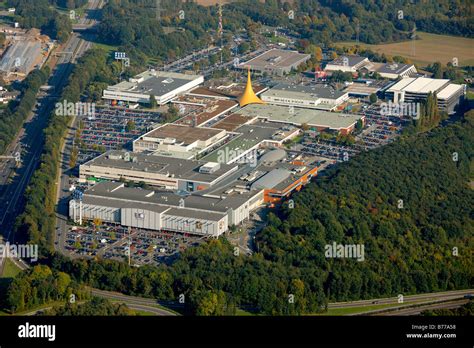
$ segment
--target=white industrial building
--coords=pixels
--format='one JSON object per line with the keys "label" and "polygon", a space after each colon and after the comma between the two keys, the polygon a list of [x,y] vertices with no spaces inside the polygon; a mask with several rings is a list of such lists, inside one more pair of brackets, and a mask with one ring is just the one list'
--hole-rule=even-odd
{"label": "white industrial building", "polygon": [[191,159],[224,141],[227,136],[227,132],[221,129],[200,127],[192,127],[184,125],[172,124],[166,124],[160,126],[141,136],[133,142],[133,152],[146,152],[158,155],[187,159]]}
{"label": "white industrial building", "polygon": [[349,93],[337,91],[330,87],[320,86],[310,86],[292,85],[281,83],[261,95],[262,100],[270,104],[288,106],[293,106],[305,108],[311,108],[332,111],[349,99]]}
{"label": "white industrial building", "polygon": [[85,220],[91,220],[98,218],[105,222],[119,224],[123,226],[158,231],[178,232],[217,237],[228,230],[229,226],[237,225],[250,217],[250,212],[256,209],[263,204],[264,200],[263,190],[243,192],[222,196],[200,196],[194,195],[183,197],[168,191],[156,191],[125,187],[124,183],[114,182],[101,182],[82,194],[80,199],[72,199],[69,204],[69,217],[80,224]]}
{"label": "white industrial building", "polygon": [[136,103],[149,104],[151,96],[154,96],[158,104],[161,105],[168,103],[171,99],[196,87],[204,82],[204,77],[200,75],[192,75],[151,70],[148,70],[134,77],[113,86],[109,86],[103,92],[103,99],[114,101],[120,101]]}
{"label": "white industrial building", "polygon": [[379,73],[381,77],[394,80],[399,78],[410,77],[417,73],[416,67],[412,64],[390,63],[371,63],[371,66],[367,69],[370,71]]}
{"label": "white industrial building", "polygon": [[436,93],[438,102],[438,108],[449,113],[453,112],[456,105],[458,105],[461,98],[465,92],[465,86],[451,83],[449,79],[436,79],[421,77],[417,78],[403,78],[385,91],[387,97],[395,103],[414,103],[426,100],[429,93]]}
{"label": "white industrial building", "polygon": [[323,70],[332,72],[337,71],[356,73],[360,69],[364,67],[369,65],[370,63],[369,59],[365,57],[355,56],[340,56],[327,64]]}
{"label": "white industrial building", "polygon": [[281,76],[290,73],[292,69],[297,69],[299,65],[303,64],[311,58],[311,54],[303,54],[296,51],[277,49],[271,49],[255,57],[244,63],[237,65],[237,69],[247,69],[249,68],[253,71],[261,73],[265,73]]}

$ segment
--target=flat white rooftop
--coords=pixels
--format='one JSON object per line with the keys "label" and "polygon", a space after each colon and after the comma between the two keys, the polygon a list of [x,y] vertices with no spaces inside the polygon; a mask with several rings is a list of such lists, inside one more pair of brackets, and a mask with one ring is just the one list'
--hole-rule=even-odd
{"label": "flat white rooftop", "polygon": [[106,91],[113,92],[122,92],[134,94],[142,94],[153,95],[159,97],[178,89],[193,81],[199,81],[203,80],[203,76],[199,75],[192,75],[176,73],[148,70],[130,79],[108,87]]}
{"label": "flat white rooftop", "polygon": [[283,106],[264,104],[251,104],[238,111],[239,114],[250,116],[255,116],[277,122],[290,123],[296,125],[306,124],[323,128],[338,129],[343,129],[348,128],[355,124],[362,116],[359,115],[331,112],[320,110],[295,107],[291,108]]}
{"label": "flat white rooftop", "polygon": [[405,78],[401,80],[391,87],[389,88],[388,92],[399,91],[403,91],[411,93],[426,93],[433,92],[437,91],[444,86],[449,83],[450,79],[434,79],[422,77],[416,78]]}
{"label": "flat white rooftop", "polygon": [[447,99],[453,95],[454,94],[463,89],[463,86],[461,85],[453,84],[449,84],[449,85],[437,94],[438,99]]}

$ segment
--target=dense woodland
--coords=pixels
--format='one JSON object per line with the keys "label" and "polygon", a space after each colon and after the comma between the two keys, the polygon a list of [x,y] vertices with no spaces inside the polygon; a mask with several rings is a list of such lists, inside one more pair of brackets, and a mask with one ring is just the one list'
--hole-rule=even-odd
{"label": "dense woodland", "polygon": [[130,309],[124,304],[113,303],[106,299],[96,297],[92,297],[91,299],[83,303],[77,303],[79,302],[72,303],[68,302],[64,305],[60,306],[56,306],[51,309],[44,311],[41,315],[52,316],[130,316],[135,315],[134,311]]}
{"label": "dense woodland", "polygon": [[[474,20],[469,16],[470,6],[462,1],[417,2],[412,4],[401,0],[381,1],[367,0],[363,1],[339,0],[320,1],[306,0],[294,1],[292,6],[289,2],[272,1],[260,2],[248,0],[233,2],[224,6],[224,41],[231,39],[227,33],[236,33],[242,30],[247,30],[251,40],[256,33],[260,32],[262,25],[286,27],[309,43],[330,47],[335,41],[347,41],[356,39],[358,29],[360,42],[371,43],[392,42],[409,39],[415,23],[418,29],[429,32],[474,37]],[[202,47],[216,39],[216,30],[218,23],[217,6],[203,7],[190,2],[180,4],[175,1],[162,1],[161,20],[157,26],[156,11],[154,1],[132,0],[112,0],[105,6],[99,32],[99,40],[104,43],[117,46],[124,50],[139,64],[148,62],[147,57],[163,61],[173,60],[196,48]],[[398,10],[403,10],[403,19],[398,19]],[[169,33],[164,28],[172,28],[176,30]]]}
{"label": "dense woodland", "polygon": [[5,307],[13,313],[29,309],[41,305],[55,301],[74,302],[87,298],[88,294],[84,289],[72,280],[68,274],[62,272],[52,271],[48,266],[42,265],[38,265],[27,271],[18,274],[9,286]]}
{"label": "dense woodland", "polygon": [[72,26],[68,16],[64,14],[59,14],[54,7],[55,6],[66,7],[70,9],[82,6],[88,1],[86,0],[8,0],[7,2],[8,6],[16,8],[15,16],[15,20],[19,22],[22,27],[27,28],[38,28],[48,35],[52,38],[64,42],[68,39],[72,30]]}
{"label": "dense woodland", "polygon": [[474,314],[474,302],[471,300],[466,304],[458,308],[448,309],[440,309],[423,311],[420,315],[429,316],[473,316]]}

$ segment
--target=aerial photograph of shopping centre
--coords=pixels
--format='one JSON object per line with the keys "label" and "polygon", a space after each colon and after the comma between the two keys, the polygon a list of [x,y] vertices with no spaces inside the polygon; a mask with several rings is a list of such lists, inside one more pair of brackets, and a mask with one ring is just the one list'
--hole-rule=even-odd
{"label": "aerial photograph of shopping centre", "polygon": [[[108,332],[108,316],[276,316],[309,318],[311,326],[328,332],[340,324],[329,325],[328,316],[352,316],[339,340],[346,342],[360,330],[369,337],[358,316],[376,317],[373,340],[383,339],[385,316],[470,317],[474,311],[472,273],[474,161],[474,32],[472,24],[472,6],[461,1],[194,0],[190,1],[154,0],[0,0],[0,318],[76,316],[81,331],[84,317],[101,317]],[[394,341],[421,330],[406,322],[389,334]],[[111,324],[114,331],[143,329],[133,320]],[[152,323],[179,341],[181,335],[165,321]],[[22,331],[23,322],[15,326],[15,345],[33,338]],[[461,342],[468,331],[462,326],[455,341],[443,336],[443,343]],[[74,333],[58,324],[58,343]],[[93,339],[79,335],[78,344],[88,344]],[[191,338],[202,324],[189,325]],[[284,332],[283,323],[274,323],[274,332]]]}

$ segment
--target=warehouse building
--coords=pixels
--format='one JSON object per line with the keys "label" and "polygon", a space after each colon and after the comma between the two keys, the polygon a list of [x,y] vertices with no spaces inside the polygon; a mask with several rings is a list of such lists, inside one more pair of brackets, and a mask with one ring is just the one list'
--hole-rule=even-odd
{"label": "warehouse building", "polygon": [[[300,129],[288,124],[284,124],[257,119],[252,123],[245,124],[234,130],[236,136],[224,145],[203,158],[205,161],[230,164],[235,163],[246,163],[255,164],[255,152],[258,148],[267,146],[276,147],[282,147],[285,142],[292,139],[300,134]],[[242,109],[238,111],[240,113],[245,109]],[[262,106],[257,104],[256,106]]]}
{"label": "warehouse building", "polygon": [[120,181],[118,180],[125,180],[135,182],[144,182],[145,184],[171,190],[177,190],[196,191],[203,190],[212,186],[219,182],[237,170],[237,165],[230,165],[223,163],[207,163],[210,161],[203,161],[189,160],[152,155],[141,153],[133,153],[117,150],[113,150],[105,153],[79,166],[79,180],[82,182],[99,179]]}
{"label": "warehouse building", "polygon": [[342,56],[335,59],[327,64],[323,70],[331,72],[338,71],[355,73],[359,70],[369,65],[370,63],[369,59],[365,57],[355,56]]}
{"label": "warehouse building", "polygon": [[237,68],[246,70],[249,68],[254,71],[262,73],[266,72],[269,74],[281,76],[288,73],[293,69],[297,69],[299,65],[304,63],[311,58],[311,54],[301,54],[296,51],[276,49],[271,49],[244,63],[238,65]]}
{"label": "warehouse building", "polygon": [[350,95],[346,92],[337,91],[331,87],[325,87],[320,85],[314,86],[289,85],[285,83],[281,83],[261,95],[261,99],[269,104],[289,106],[295,106],[305,108],[311,108],[332,111],[342,104],[348,101]]}
{"label": "warehouse building", "polygon": [[124,183],[116,182],[102,182],[87,190],[81,195],[81,199],[72,199],[69,204],[69,217],[77,222],[98,218],[105,222],[120,224],[121,226],[140,228],[157,231],[178,232],[217,237],[228,230],[229,226],[237,225],[250,218],[250,213],[263,204],[263,190],[259,190],[230,194],[223,196],[192,195],[183,197],[168,191],[156,191],[125,187]]}
{"label": "warehouse building", "polygon": [[263,190],[263,202],[270,207],[289,197],[293,192],[298,191],[314,177],[317,175],[318,167],[318,157],[305,154],[289,153],[282,148],[267,148],[259,149],[258,165],[248,170],[232,183],[226,186],[213,188],[210,189],[213,195],[223,195],[235,192],[250,192]]}
{"label": "warehouse building", "polygon": [[266,120],[273,122],[283,123],[298,126],[305,124],[309,126],[317,128],[319,130],[329,129],[344,134],[349,134],[354,129],[356,124],[359,120],[364,121],[364,116],[355,114],[346,114],[313,109],[275,105],[249,105],[239,111],[239,113],[245,116],[253,115]]}
{"label": "warehouse building", "polygon": [[16,40],[7,50],[0,62],[0,72],[8,77],[13,74],[23,77],[29,74],[41,60],[42,56],[42,46],[40,41],[34,40]]}
{"label": "warehouse building", "polygon": [[317,175],[318,167],[311,161],[296,159],[292,160],[288,160],[286,151],[279,149],[268,152],[261,159],[262,164],[258,170],[265,173],[250,185],[251,190],[264,190],[264,203],[274,203],[281,202],[284,198],[288,198],[293,192],[300,191],[302,187],[311,181],[311,179]]}
{"label": "warehouse building", "polygon": [[223,142],[227,137],[227,132],[222,129],[199,127],[192,127],[184,125],[174,124],[164,124],[141,136],[133,142],[133,151],[138,153],[143,152],[152,153],[156,155],[186,159],[191,159],[217,145]]}
{"label": "warehouse building", "polygon": [[103,99],[114,101],[120,101],[145,104],[149,104],[151,96],[154,96],[159,106],[167,103],[172,99],[179,95],[184,93],[196,87],[204,82],[204,77],[200,75],[194,75],[148,70],[126,81],[120,82],[119,84],[109,87],[103,91]]}
{"label": "warehouse building", "polygon": [[368,71],[380,73],[381,77],[394,80],[400,78],[409,77],[415,75],[417,72],[416,67],[412,64],[390,63],[371,63],[371,65],[368,70]]}
{"label": "warehouse building", "polygon": [[465,92],[465,86],[451,83],[449,79],[435,79],[423,77],[416,78],[406,78],[402,79],[385,91],[386,97],[395,103],[415,103],[425,101],[429,93],[436,93],[438,101],[438,108],[449,113],[453,113],[455,108],[459,103]]}

